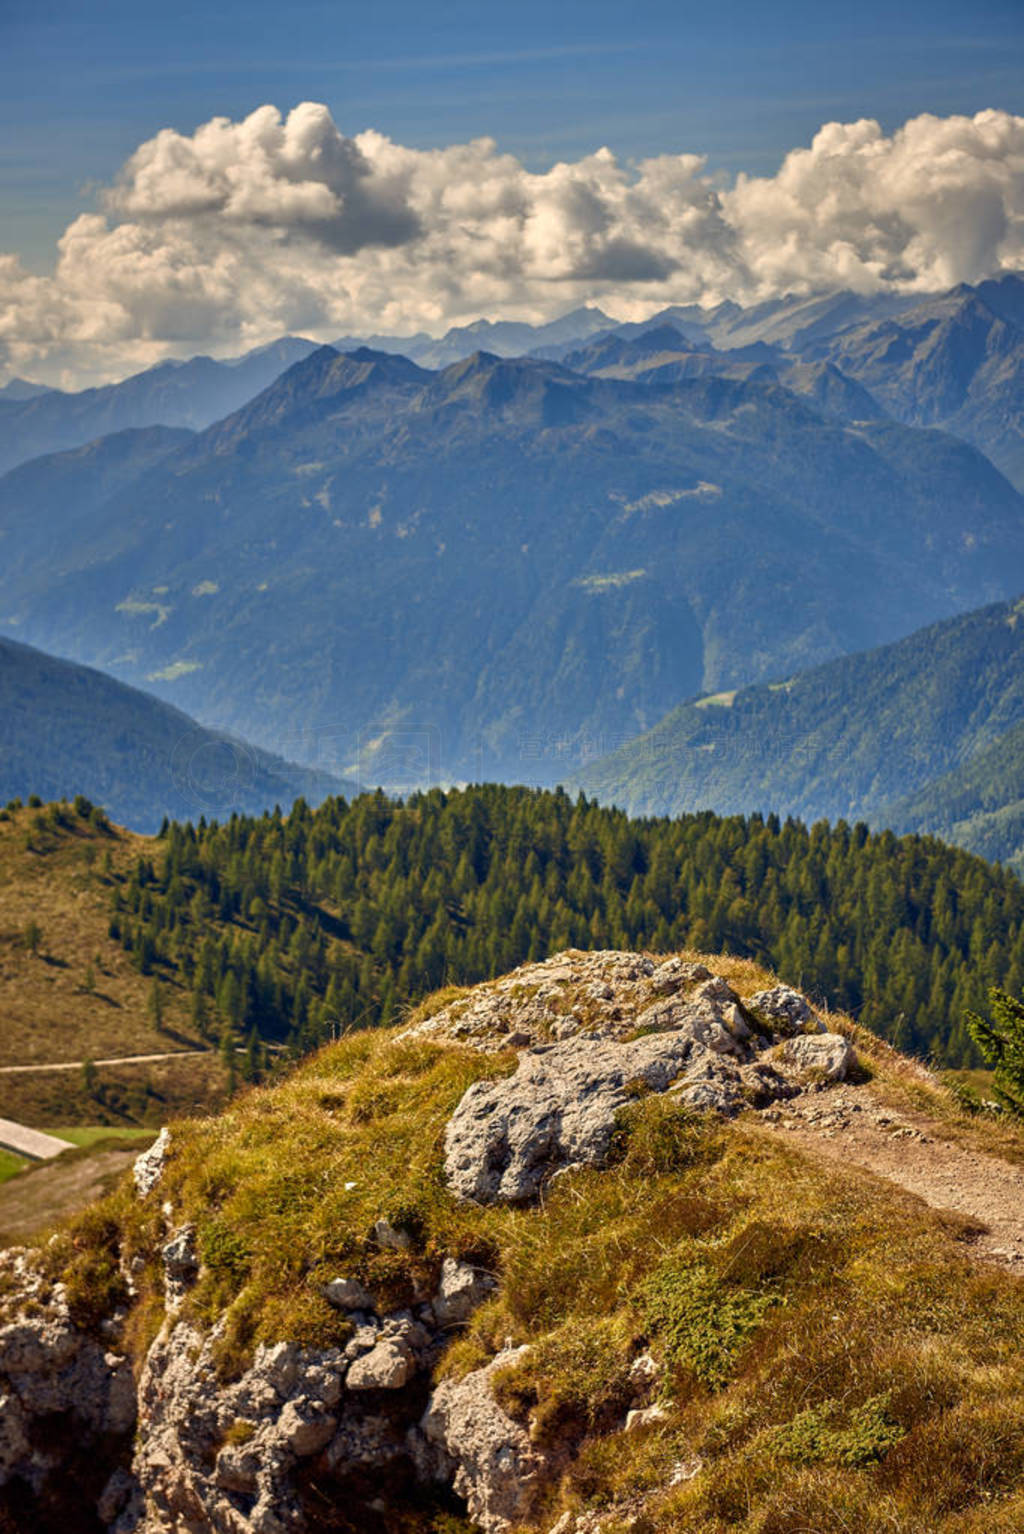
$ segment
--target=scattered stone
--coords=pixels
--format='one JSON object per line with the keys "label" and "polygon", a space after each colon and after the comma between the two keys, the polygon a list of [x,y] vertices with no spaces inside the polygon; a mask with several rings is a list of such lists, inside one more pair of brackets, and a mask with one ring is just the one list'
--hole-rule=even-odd
{"label": "scattered stone", "polygon": [[468,1264],[449,1258],[443,1262],[438,1293],[431,1304],[438,1323],[446,1327],[466,1320],[495,1287],[495,1280]]}
{"label": "scattered stone", "polygon": [[624,1430],[628,1433],[657,1424],[667,1419],[669,1415],[667,1408],[659,1403],[656,1403],[644,1408],[630,1410],[626,1416]]}
{"label": "scattered stone", "polygon": [[816,1035],[799,1035],[787,1040],[781,1047],[782,1058],[796,1067],[802,1073],[815,1075],[827,1081],[844,1080],[853,1054],[851,1044],[843,1035],[823,1033]]}
{"label": "scattered stone", "polygon": [[199,1268],[199,1260],[196,1247],[196,1230],[194,1225],[186,1224],[174,1233],[162,1249],[161,1255],[164,1273],[165,1296],[168,1304],[173,1305],[180,1303],[188,1289],[196,1279]]}
{"label": "scattered stone", "polygon": [[756,993],[746,1003],[748,1010],[770,1025],[775,1032],[798,1033],[808,1029],[824,1032],[824,1026],[803,996],[791,987],[781,985]]}
{"label": "scattered stone", "polygon": [[395,1228],[387,1219],[381,1218],[375,1222],[374,1230],[377,1242],[381,1248],[397,1252],[408,1251],[412,1245],[412,1239],[408,1232]]}

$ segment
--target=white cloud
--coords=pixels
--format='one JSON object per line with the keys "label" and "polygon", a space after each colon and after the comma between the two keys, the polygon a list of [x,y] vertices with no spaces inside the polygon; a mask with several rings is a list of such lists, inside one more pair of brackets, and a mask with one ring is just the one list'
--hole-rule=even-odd
{"label": "white cloud", "polygon": [[84,213],[66,229],[52,277],[31,276],[12,256],[0,256],[0,360],[9,370],[74,381],[119,374],[190,350],[236,351],[293,330],[325,339],[344,332],[439,330],[486,314],[540,321],[586,300],[635,318],[669,302],[761,299],[786,292],[830,288],[932,290],[1024,266],[1024,118],[993,110],[971,118],[918,116],[888,137],[874,121],[825,125],[807,148],[792,150],[774,177],[718,182],[695,154],[668,155],[626,165],[607,150],[534,174],[488,139],[427,151],[406,148],[373,131],[343,136],[324,106],[306,102],[286,116],[265,105],[237,124],[218,117],[187,136],[166,129],[139,147],[101,198],[99,212]]}

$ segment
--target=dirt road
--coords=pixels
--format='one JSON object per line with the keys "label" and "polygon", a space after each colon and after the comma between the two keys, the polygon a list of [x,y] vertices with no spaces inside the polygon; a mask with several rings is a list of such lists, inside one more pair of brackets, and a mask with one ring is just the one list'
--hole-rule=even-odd
{"label": "dirt road", "polygon": [[0,1117],[0,1147],[11,1150],[34,1160],[49,1160],[69,1149],[69,1142],[43,1132]]}
{"label": "dirt road", "polygon": [[[111,1058],[93,1059],[90,1064],[99,1067],[163,1061],[211,1054],[210,1050],[179,1050],[162,1053],[135,1055]],[[32,1064],[0,1067],[0,1075],[12,1075],[32,1073],[81,1070],[87,1062],[82,1060],[68,1062]]]}

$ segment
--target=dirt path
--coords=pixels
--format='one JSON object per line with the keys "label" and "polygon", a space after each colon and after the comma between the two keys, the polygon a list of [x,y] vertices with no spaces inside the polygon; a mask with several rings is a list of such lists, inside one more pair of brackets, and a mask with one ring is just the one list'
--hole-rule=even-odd
{"label": "dirt path", "polygon": [[0,1246],[25,1243],[51,1225],[84,1207],[107,1192],[115,1181],[134,1161],[140,1153],[140,1145],[127,1150],[113,1149],[56,1161],[17,1175],[0,1187]]}
{"label": "dirt path", "polygon": [[988,1227],[972,1246],[979,1255],[1024,1274],[1024,1168],[954,1143],[944,1137],[942,1127],[924,1116],[894,1110],[880,1103],[867,1087],[845,1087],[805,1095],[760,1114],[761,1119],[798,1145],[835,1162],[862,1167],[907,1189],[933,1208],[953,1210]]}
{"label": "dirt path", "polygon": [[[113,1058],[93,1059],[92,1066],[101,1067],[128,1064],[156,1062],[211,1054],[210,1050],[179,1050],[162,1053],[134,1055]],[[81,1070],[87,1062],[83,1060],[69,1062],[32,1064],[0,1067],[0,1075],[10,1075],[45,1072]]]}

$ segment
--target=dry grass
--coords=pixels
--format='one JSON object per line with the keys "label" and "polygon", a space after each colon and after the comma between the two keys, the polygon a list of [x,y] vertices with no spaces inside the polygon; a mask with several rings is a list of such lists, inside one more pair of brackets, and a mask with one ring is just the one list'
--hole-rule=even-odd
{"label": "dry grass", "polygon": [[95,1088],[87,1089],[81,1071],[39,1072],[0,1077],[0,1115],[34,1127],[49,1128],[63,1124],[158,1127],[172,1118],[218,1111],[227,1101],[227,1071],[219,1055],[208,1053],[140,1064],[97,1067]]}
{"label": "dry grass", "polygon": [[[619,1526],[687,1534],[968,1534],[1024,1528],[1024,1284],[1001,1272],[973,1269],[955,1227],[894,1186],[814,1159],[747,1123],[687,1117],[660,1097],[634,1103],[620,1127],[612,1166],[560,1177],[536,1209],[460,1207],[447,1192],[442,1173],[444,1124],[471,1080],[512,1069],[514,1059],[388,1033],[352,1036],[324,1050],[280,1086],[243,1094],[222,1117],[178,1126],[159,1199],[171,1201],[171,1221],[195,1220],[205,1266],[188,1308],[202,1326],[225,1317],[220,1367],[235,1373],[258,1341],[290,1338],[312,1345],[341,1341],[347,1322],[322,1299],[321,1284],[340,1273],[360,1278],[385,1310],[431,1290],[445,1255],[468,1257],[498,1274],[500,1286],[449,1350],[443,1368],[457,1374],[490,1359],[509,1338],[534,1350],[499,1383],[502,1399],[539,1445],[557,1445],[562,1464],[531,1534],[546,1532],[563,1511],[644,1505],[642,1521]],[[141,1206],[126,1187],[47,1251],[87,1320],[120,1298],[115,1251],[145,1261],[134,1327],[141,1348],[160,1320],[159,1247],[164,1237],[155,1197]],[[647,1348],[660,1360],[665,1418],[656,1428],[626,1436],[630,1363]],[[875,1080],[894,1093],[941,1092],[883,1050],[868,1055]],[[372,1233],[380,1216],[410,1234],[408,1252],[382,1251]],[[756,967],[715,960],[743,992],[766,983]],[[671,1485],[680,1465],[693,1477]]]}
{"label": "dry grass", "polygon": [[[190,1025],[188,997],[169,984],[165,994],[166,1029],[157,1034],[147,1016],[152,980],[138,972],[127,953],[109,935],[111,884],[103,867],[108,853],[114,872],[126,872],[140,855],[153,854],[155,841],[117,828],[104,832],[69,811],[65,824],[54,828],[49,809],[19,810],[0,822],[0,1033],[0,1066],[157,1052],[183,1047],[202,1047]],[[40,941],[34,954],[25,944],[31,923],[38,927]]]}

